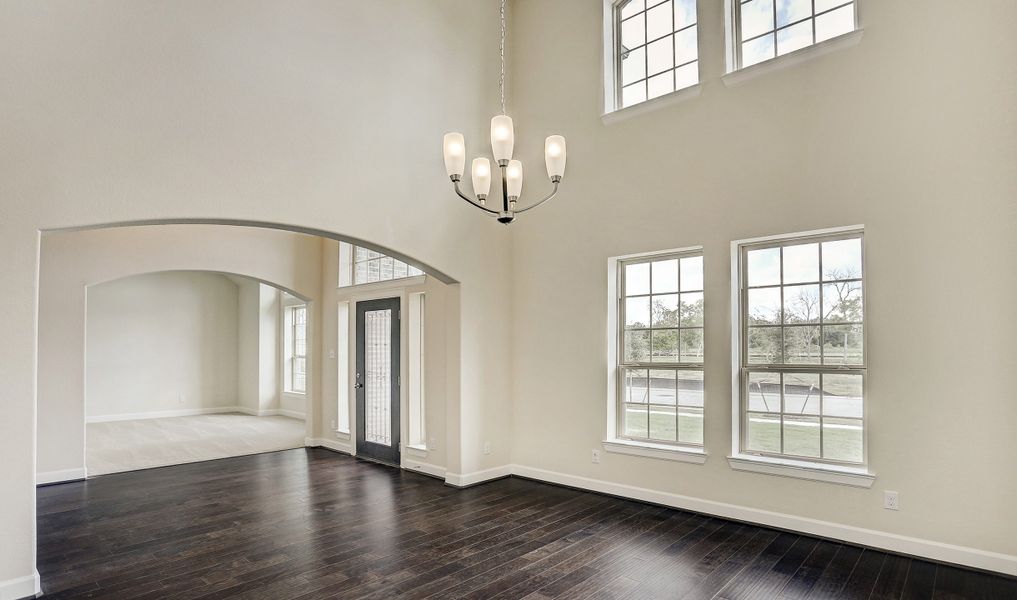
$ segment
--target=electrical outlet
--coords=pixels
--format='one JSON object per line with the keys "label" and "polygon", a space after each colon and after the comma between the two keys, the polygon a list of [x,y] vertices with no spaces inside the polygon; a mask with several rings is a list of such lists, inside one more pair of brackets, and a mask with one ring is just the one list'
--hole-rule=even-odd
{"label": "electrical outlet", "polygon": [[328,353],[329,359],[336,359],[336,350],[332,349],[330,349]]}
{"label": "electrical outlet", "polygon": [[484,442],[483,449],[483,454],[488,455],[491,453],[491,443],[489,442]]}
{"label": "electrical outlet", "polygon": [[185,404],[186,398],[185,394],[181,393],[179,394],[178,395],[178,403],[182,405]]}
{"label": "electrical outlet", "polygon": [[592,449],[591,454],[591,459],[592,463],[597,464],[601,463],[600,462],[600,450],[598,449]]}
{"label": "electrical outlet", "polygon": [[898,492],[894,491],[884,491],[884,508],[888,510],[892,510],[896,511],[900,509],[899,498]]}
{"label": "electrical outlet", "polygon": [[428,450],[437,450],[438,448],[437,439],[434,437],[430,437],[428,443]]}
{"label": "electrical outlet", "polygon": [[331,423],[331,428],[333,431],[337,430],[337,424],[336,420],[332,420]]}

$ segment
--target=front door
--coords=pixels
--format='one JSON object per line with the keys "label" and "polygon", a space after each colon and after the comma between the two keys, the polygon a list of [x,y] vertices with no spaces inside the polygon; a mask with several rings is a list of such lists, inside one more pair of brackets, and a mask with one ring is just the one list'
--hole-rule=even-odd
{"label": "front door", "polygon": [[356,364],[355,383],[357,407],[357,455],[363,457],[398,466],[400,462],[400,393],[399,386],[400,362],[400,298],[357,302]]}

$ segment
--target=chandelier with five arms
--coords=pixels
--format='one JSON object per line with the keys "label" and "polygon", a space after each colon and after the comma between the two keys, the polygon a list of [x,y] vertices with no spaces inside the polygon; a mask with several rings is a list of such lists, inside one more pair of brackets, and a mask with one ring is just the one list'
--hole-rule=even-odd
{"label": "chandelier with five arms", "polygon": [[501,0],[501,36],[500,51],[501,69],[499,86],[502,114],[491,118],[491,144],[494,158],[501,172],[502,197],[500,210],[494,210],[486,206],[491,185],[492,173],[490,162],[486,157],[474,158],[472,162],[472,180],[475,199],[463,192],[459,184],[464,172],[466,153],[464,136],[457,132],[444,134],[443,145],[444,161],[447,174],[451,180],[456,194],[472,205],[495,217],[503,224],[513,223],[516,214],[533,209],[554,197],[564,173],[566,161],[566,151],[565,138],[560,135],[553,135],[546,138],[544,146],[545,164],[548,176],[553,186],[551,193],[539,201],[522,208],[517,207],[522,188],[523,172],[522,163],[518,160],[513,160],[514,134],[512,119],[505,114],[505,39],[506,33],[505,0]]}

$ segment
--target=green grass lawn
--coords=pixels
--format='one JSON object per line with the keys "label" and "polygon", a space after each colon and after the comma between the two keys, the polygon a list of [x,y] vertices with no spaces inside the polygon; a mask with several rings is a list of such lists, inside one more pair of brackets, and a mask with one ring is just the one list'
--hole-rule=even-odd
{"label": "green grass lawn", "polygon": [[[784,454],[856,462],[862,462],[862,420],[827,417],[823,418],[822,450],[820,446],[820,419],[816,417],[786,416],[784,424]],[[703,444],[703,414],[700,408],[678,407],[677,414],[674,406],[660,406],[628,405],[625,409],[625,436],[670,442]],[[781,435],[779,417],[771,415],[753,414],[749,420],[747,434],[747,450],[781,453]]]}
{"label": "green grass lawn", "polygon": [[[862,462],[862,443],[863,433],[861,420],[825,417],[823,423],[822,442],[824,446],[821,458],[855,462]],[[784,429],[784,453],[806,457],[820,457],[820,430],[818,417],[796,417],[785,416]],[[781,436],[779,420],[776,416],[764,415],[751,415],[748,422],[747,441],[747,450],[780,453]]]}
{"label": "green grass lawn", "polygon": [[649,416],[643,406],[626,408],[626,420],[625,435],[632,437],[648,437],[654,440],[695,444],[703,444],[703,414],[701,408],[678,407],[677,419],[674,406],[649,406]]}

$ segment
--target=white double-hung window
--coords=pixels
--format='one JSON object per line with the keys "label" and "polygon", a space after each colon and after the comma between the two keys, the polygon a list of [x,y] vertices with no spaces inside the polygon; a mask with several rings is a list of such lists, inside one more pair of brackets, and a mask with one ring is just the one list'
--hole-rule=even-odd
{"label": "white double-hung window", "polygon": [[866,465],[865,422],[865,387],[866,365],[865,346],[863,232],[858,228],[808,235],[798,235],[735,244],[739,297],[736,323],[738,344],[738,398],[740,429],[736,445],[741,454],[858,468]]}
{"label": "white double-hung window", "polygon": [[701,448],[703,444],[704,394],[703,380],[704,326],[703,259],[701,250],[625,259],[618,262],[617,392],[615,437],[633,441]]}

